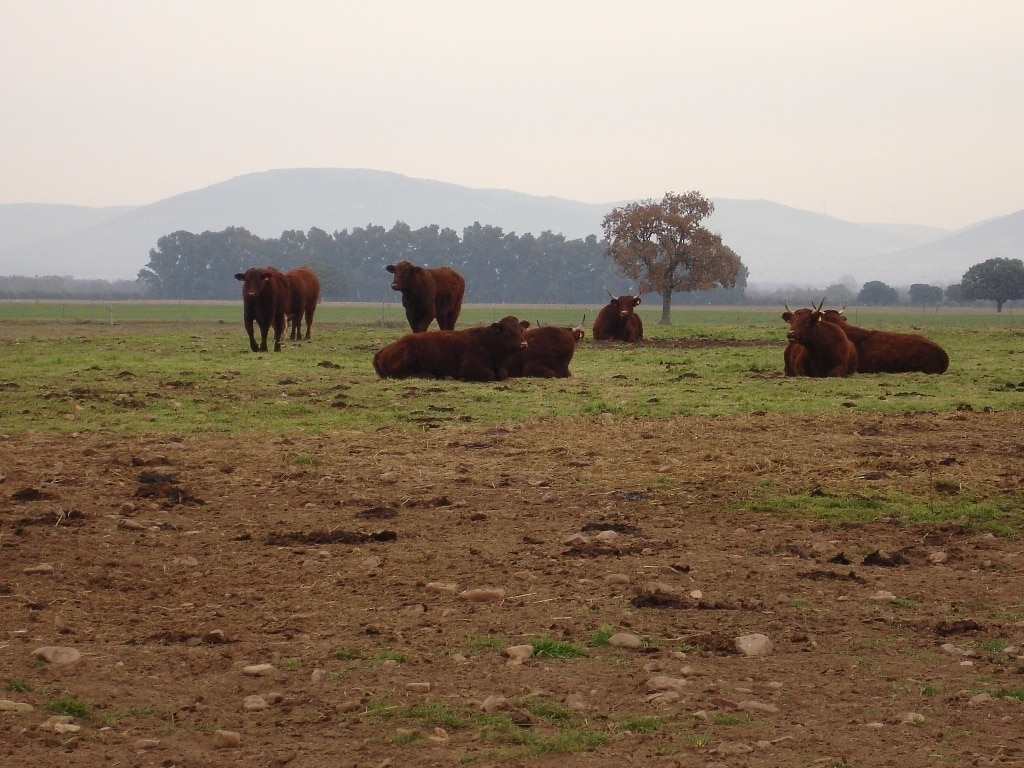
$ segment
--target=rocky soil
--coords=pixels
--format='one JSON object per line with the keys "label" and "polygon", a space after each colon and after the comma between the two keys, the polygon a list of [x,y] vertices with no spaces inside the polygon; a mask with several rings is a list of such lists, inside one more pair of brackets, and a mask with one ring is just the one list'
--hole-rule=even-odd
{"label": "rocky soil", "polygon": [[887,416],[686,418],[663,421],[532,422],[500,428],[448,427],[417,433],[388,430],[294,437],[159,434],[131,439],[39,434],[0,437],[0,764],[7,766],[502,766],[1005,766],[1024,764],[1024,600],[1020,538],[970,525],[963,518],[917,524],[884,499],[924,502],[938,513],[954,502],[997,500],[993,515],[1009,527],[1020,522],[1024,478],[1024,414],[955,412]]}

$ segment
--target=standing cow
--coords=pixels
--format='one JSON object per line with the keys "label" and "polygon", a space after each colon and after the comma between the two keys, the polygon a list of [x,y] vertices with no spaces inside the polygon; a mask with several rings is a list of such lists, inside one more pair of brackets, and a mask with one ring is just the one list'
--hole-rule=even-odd
{"label": "standing cow", "polygon": [[632,343],[641,340],[643,336],[643,324],[641,318],[634,312],[634,308],[641,303],[641,296],[623,295],[618,297],[612,296],[609,290],[610,302],[601,309],[594,323],[592,333],[595,340],[614,340]]}
{"label": "standing cow", "polygon": [[526,348],[512,354],[505,362],[505,367],[510,377],[566,378],[571,376],[569,368],[577,343],[585,337],[582,325],[574,327],[540,326],[532,329],[528,321],[522,321],[522,325],[525,330],[524,338],[527,343]]}
{"label": "standing cow", "polygon": [[[281,341],[284,335],[286,319],[290,309],[290,289],[288,281],[280,271],[271,267],[266,268],[251,268],[243,273],[236,273],[235,278],[243,283],[242,290],[244,313],[244,325],[250,341],[250,347],[253,352],[268,352],[267,337],[271,325],[274,330],[274,352],[281,351]],[[260,328],[261,342],[257,343],[254,333],[254,322]]]}
{"label": "standing cow", "polygon": [[406,335],[380,349],[373,358],[374,369],[381,378],[434,377],[441,378],[448,377],[469,381],[486,381],[503,380],[509,377],[504,363],[508,357],[526,346],[520,321],[512,315],[490,325],[456,331],[416,332]]}
{"label": "standing cow", "polygon": [[402,303],[411,328],[414,333],[426,331],[435,317],[441,330],[453,330],[460,313],[465,291],[465,279],[451,267],[424,268],[404,260],[396,264],[388,265],[384,268],[394,275],[390,288],[402,293]]}
{"label": "standing cow", "polygon": [[290,309],[289,318],[291,325],[290,340],[303,340],[301,325],[304,317],[306,324],[304,340],[310,340],[313,318],[320,296],[320,282],[316,274],[309,267],[302,266],[290,270],[285,273],[290,289]]}
{"label": "standing cow", "polygon": [[791,325],[787,335],[788,342],[802,345],[806,351],[807,375],[821,377],[849,376],[857,372],[858,359],[856,348],[839,326],[833,323],[824,321],[823,313],[820,305],[811,309],[799,309],[794,312],[786,311],[781,317]]}
{"label": "standing cow", "polygon": [[941,346],[921,335],[866,329],[849,324],[840,310],[825,310],[824,320],[841,328],[857,349],[858,355],[858,373],[887,373],[920,372],[931,374],[940,374],[948,370],[949,356]]}

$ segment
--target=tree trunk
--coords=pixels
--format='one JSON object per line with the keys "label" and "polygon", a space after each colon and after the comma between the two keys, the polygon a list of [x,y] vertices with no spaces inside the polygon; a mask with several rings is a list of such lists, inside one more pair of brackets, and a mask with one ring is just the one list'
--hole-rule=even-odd
{"label": "tree trunk", "polygon": [[668,291],[662,294],[662,314],[659,323],[661,325],[670,325],[671,323],[670,317],[671,303],[671,291]]}
{"label": "tree trunk", "polygon": [[997,313],[1001,313],[1004,300],[1000,299],[996,299],[997,311]]}

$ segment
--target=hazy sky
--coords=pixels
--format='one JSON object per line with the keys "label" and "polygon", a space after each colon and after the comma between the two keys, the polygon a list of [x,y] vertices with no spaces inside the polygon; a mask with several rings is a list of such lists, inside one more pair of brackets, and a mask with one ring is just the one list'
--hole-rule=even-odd
{"label": "hazy sky", "polygon": [[498,188],[598,203],[698,190],[708,197],[765,199],[858,222],[894,221],[951,228],[1024,209],[1024,2],[1015,0],[518,0],[0,0],[0,203],[145,204],[251,172],[292,167],[372,168],[481,188]]}

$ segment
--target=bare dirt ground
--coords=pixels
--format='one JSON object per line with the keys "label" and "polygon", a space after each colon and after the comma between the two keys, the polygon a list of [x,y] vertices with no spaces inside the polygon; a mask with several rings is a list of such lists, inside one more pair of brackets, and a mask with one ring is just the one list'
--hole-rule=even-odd
{"label": "bare dirt ground", "polygon": [[[0,765],[9,766],[551,766],[983,766],[1024,764],[1024,588],[1020,576],[1022,542],[953,524],[914,526],[887,520],[837,525],[753,504],[807,493],[838,501],[899,492],[919,499],[1020,498],[1024,485],[1024,414],[959,412],[798,418],[767,415],[646,422],[538,422],[501,428],[447,427],[416,434],[391,431],[286,438],[191,435],[120,439],[36,434],[0,437],[0,700]],[[514,664],[504,649],[544,638],[587,649],[578,659],[537,655]],[[768,656],[740,654],[735,639],[757,633],[770,639]],[[81,658],[65,665],[35,657],[45,647],[73,648]],[[601,644],[597,637],[607,627],[641,641],[637,648]]]}

